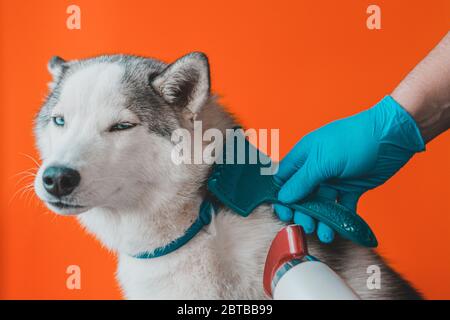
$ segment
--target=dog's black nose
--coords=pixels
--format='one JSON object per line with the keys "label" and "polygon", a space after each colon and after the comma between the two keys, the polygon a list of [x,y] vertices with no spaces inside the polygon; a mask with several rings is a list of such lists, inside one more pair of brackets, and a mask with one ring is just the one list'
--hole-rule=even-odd
{"label": "dog's black nose", "polygon": [[79,185],[81,178],[79,172],[70,168],[56,166],[52,166],[45,169],[42,177],[44,186],[47,192],[57,197],[65,196],[69,194]]}

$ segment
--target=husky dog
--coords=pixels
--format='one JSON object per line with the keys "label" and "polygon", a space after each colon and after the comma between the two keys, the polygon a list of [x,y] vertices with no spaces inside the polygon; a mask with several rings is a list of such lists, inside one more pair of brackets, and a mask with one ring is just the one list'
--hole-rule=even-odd
{"label": "husky dog", "polygon": [[[35,130],[42,163],[35,180],[35,192],[51,210],[62,215],[76,215],[82,225],[106,246],[118,254],[117,278],[127,299],[265,299],[262,283],[263,268],[270,243],[283,225],[274,215],[271,206],[261,205],[246,219],[222,207],[214,217],[212,222],[183,247],[167,255],[152,259],[138,259],[132,256],[163,246],[180,237],[198,216],[200,204],[207,193],[205,183],[211,170],[211,164],[175,164],[171,159],[172,144],[171,133],[180,127],[192,131],[194,119],[202,121],[203,130],[216,128],[222,131],[236,126],[235,120],[218,103],[216,98],[210,93],[209,62],[203,53],[191,53],[170,64],[147,58],[124,55],[101,56],[83,60],[66,61],[56,56],[49,61],[48,68],[53,77],[49,94],[36,119]],[[310,252],[337,272],[362,299],[405,299],[420,298],[420,294],[395,272],[372,250],[355,245],[343,239],[337,239],[331,244],[322,244],[310,235],[309,242]],[[369,290],[367,284],[367,268],[372,265],[380,266],[381,273],[381,288]]]}

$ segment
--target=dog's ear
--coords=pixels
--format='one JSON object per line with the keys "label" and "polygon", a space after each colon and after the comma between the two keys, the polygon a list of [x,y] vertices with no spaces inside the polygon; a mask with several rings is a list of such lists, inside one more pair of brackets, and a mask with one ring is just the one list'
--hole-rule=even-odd
{"label": "dog's ear", "polygon": [[60,57],[58,56],[53,56],[49,61],[47,65],[47,67],[50,73],[54,79],[57,79],[61,73],[65,65],[64,65],[66,61]]}
{"label": "dog's ear", "polygon": [[185,107],[195,114],[199,112],[202,107],[210,96],[210,84],[209,63],[206,55],[199,52],[194,52],[180,58],[170,65],[160,74],[151,80],[151,85],[164,100],[170,105]]}

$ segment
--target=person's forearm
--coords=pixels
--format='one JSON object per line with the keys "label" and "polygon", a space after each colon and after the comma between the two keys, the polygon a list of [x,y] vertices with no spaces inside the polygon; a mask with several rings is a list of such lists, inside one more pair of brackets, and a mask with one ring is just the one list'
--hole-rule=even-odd
{"label": "person's forearm", "polygon": [[450,31],[441,41],[407,76],[390,95],[412,115],[419,127],[423,137],[425,144],[450,127]]}

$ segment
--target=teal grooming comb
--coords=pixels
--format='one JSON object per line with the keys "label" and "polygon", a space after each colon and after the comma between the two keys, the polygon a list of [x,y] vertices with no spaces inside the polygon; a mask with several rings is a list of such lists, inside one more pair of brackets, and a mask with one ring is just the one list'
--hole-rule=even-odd
{"label": "teal grooming comb", "polygon": [[[291,204],[285,204],[276,199],[280,186],[271,174],[261,174],[262,170],[269,171],[272,164],[269,157],[256,149],[244,136],[241,129],[237,128],[233,131],[239,133],[235,135],[227,134],[222,156],[223,163],[215,165],[207,184],[209,191],[222,203],[240,215],[246,217],[257,207],[264,203],[279,203],[307,214],[314,218],[327,224],[344,238],[366,247],[376,247],[378,243],[374,234],[366,222],[355,212],[331,200],[324,198],[307,199],[299,203]],[[238,147],[241,142],[241,148]]]}

